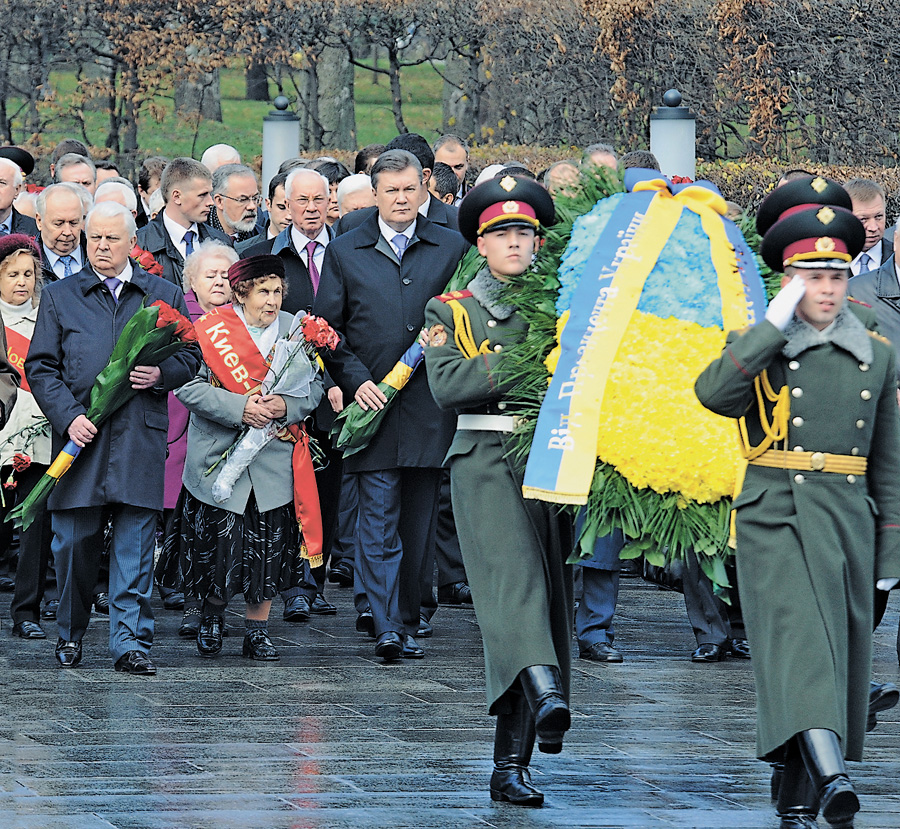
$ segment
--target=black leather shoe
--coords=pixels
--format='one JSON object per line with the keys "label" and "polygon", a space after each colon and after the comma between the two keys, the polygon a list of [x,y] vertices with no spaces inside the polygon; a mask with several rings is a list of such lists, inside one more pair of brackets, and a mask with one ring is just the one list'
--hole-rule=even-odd
{"label": "black leather shoe", "polygon": [[352,587],[354,579],[354,574],[352,566],[348,561],[340,560],[331,567],[328,576],[328,581],[341,587]]}
{"label": "black leather shoe", "polygon": [[495,765],[490,781],[490,795],[492,800],[496,802],[506,802],[516,805],[528,807],[539,807],[543,805],[544,799],[544,794],[532,784],[529,769],[525,767],[509,765],[501,767]]}
{"label": "black leather shoe", "polygon": [[735,638],[730,641],[729,651],[731,656],[735,658],[748,660],[751,659],[751,654],[748,640],[744,638]]}
{"label": "black leather shoe", "polygon": [[284,604],[283,617],[284,621],[295,623],[300,623],[308,621],[310,617],[311,605],[309,598],[304,595],[299,595],[287,599]]}
{"label": "black leather shoe", "polygon": [[56,646],[55,655],[58,663],[61,668],[74,668],[81,662],[82,656],[82,645],[81,641],[67,641],[59,639]]}
{"label": "black leather shoe", "polygon": [[157,672],[155,664],[149,659],[148,655],[140,651],[135,650],[127,652],[117,660],[114,667],[117,672],[124,672],[132,675],[143,676],[155,676]]}
{"label": "black leather shoe", "polygon": [[29,640],[46,639],[46,634],[39,624],[30,620],[26,620],[21,622],[15,623],[12,629],[12,634],[20,638]]}
{"label": "black leather shoe", "polygon": [[0,592],[13,592],[15,588],[15,580],[8,576],[4,575],[0,577]]}
{"label": "black leather shoe", "polygon": [[99,613],[103,615],[109,615],[109,600],[108,593],[102,592],[95,595],[94,598],[94,609]]}
{"label": "black leather shoe", "polygon": [[818,824],[812,815],[805,813],[794,814],[786,813],[777,815],[780,817],[779,829],[818,829]]}
{"label": "black leather shoe", "polygon": [[403,650],[403,642],[399,634],[393,631],[387,631],[379,636],[376,641],[375,648],[375,655],[387,661],[392,661],[401,657]]}
{"label": "black leather shoe", "polygon": [[223,617],[219,616],[206,616],[201,620],[197,636],[197,644],[198,652],[201,657],[215,657],[222,651],[222,629],[224,625]]}
{"label": "black leather shoe", "polygon": [[243,641],[242,656],[257,661],[280,661],[280,655],[265,630],[253,630],[246,634]]}
{"label": "black leather shoe", "polygon": [[178,636],[184,638],[196,638],[199,632],[201,621],[201,610],[197,607],[191,607],[184,611],[181,624],[178,630]]}
{"label": "black leather shoe", "polygon": [[433,627],[428,619],[424,615],[420,615],[419,625],[416,635],[421,638],[429,638],[433,636]]}
{"label": "black leather shoe", "polygon": [[877,725],[877,713],[892,709],[900,702],[900,689],[893,683],[877,684],[873,682],[870,686],[870,693],[866,731],[871,732]]}
{"label": "black leather shoe", "polygon": [[423,659],[425,655],[425,651],[418,645],[413,637],[409,636],[405,636],[403,643],[402,656],[405,659]]}
{"label": "black leather shoe", "polygon": [[172,610],[180,610],[184,608],[185,598],[182,592],[178,591],[167,595],[163,599],[163,605],[165,609]]}
{"label": "black leather shoe", "polygon": [[370,638],[374,638],[375,634],[374,621],[371,609],[367,607],[364,611],[359,614],[355,623],[355,627],[358,632],[367,634]]}
{"label": "black leather shoe", "polygon": [[442,604],[455,605],[468,604],[472,604],[472,596],[470,587],[464,580],[450,585],[439,587],[438,592],[438,602]]}
{"label": "black leather shoe", "polygon": [[317,593],[310,607],[310,612],[315,615],[334,615],[338,612],[336,606],[327,601],[322,593]]}
{"label": "black leather shoe", "polygon": [[691,661],[697,663],[713,663],[723,661],[727,655],[725,648],[721,645],[708,643],[700,645],[691,655]]}
{"label": "black leather shoe", "polygon": [[623,663],[623,655],[615,649],[607,642],[597,642],[580,651],[580,658],[592,661],[604,663]]}
{"label": "black leather shoe", "polygon": [[49,600],[44,606],[41,612],[41,619],[48,621],[56,620],[58,611],[59,601],[57,600]]}

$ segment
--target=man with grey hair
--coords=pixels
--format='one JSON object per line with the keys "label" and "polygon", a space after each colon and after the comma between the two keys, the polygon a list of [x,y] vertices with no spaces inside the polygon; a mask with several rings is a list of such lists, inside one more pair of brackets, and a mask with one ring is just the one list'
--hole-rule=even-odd
{"label": "man with grey hair", "polygon": [[67,153],[58,160],[55,166],[54,183],[69,182],[82,185],[92,196],[96,186],[96,167],[91,159],[74,153]]}
{"label": "man with grey hair", "polygon": [[211,146],[205,150],[201,157],[200,163],[208,169],[211,174],[215,172],[218,168],[227,164],[241,164],[241,157],[238,151],[233,147],[223,143],[219,143]]}
{"label": "man with grey hair", "polygon": [[86,262],[85,241],[83,232],[85,216],[91,205],[91,197],[81,185],[61,181],[46,188],[38,196],[36,202],[36,225],[39,231],[38,240],[41,246],[43,279],[47,284],[80,272]]}
{"label": "man with grey hair", "polygon": [[38,233],[34,220],[18,212],[13,205],[22,190],[24,172],[19,162],[27,166],[30,160],[30,169],[33,169],[34,163],[31,155],[17,147],[0,147],[0,237],[13,233],[21,233],[35,237]]}
{"label": "man with grey hair", "polygon": [[135,242],[135,220],[127,207],[106,201],[87,214],[87,264],[79,273],[45,287],[25,367],[34,397],[52,425],[54,455],[69,439],[81,448],[78,460],[56,486],[48,501],[53,532],[52,548],[60,591],[56,661],[61,668],[74,668],[82,661],[82,639],[88,626],[107,517],[111,518],[109,650],[117,671],[147,676],[157,673],[148,656],[153,637],[153,617],[150,601],[157,515],[163,505],[163,481],[168,419],[166,393],[191,380],[199,369],[200,355],[195,346],[186,347],[157,366],[136,366],[128,379],[137,394],[99,426],[86,417],[94,381],[107,364],[115,344],[129,319],[146,304],[159,300],[188,315],[181,289],[134,266],[129,258]]}
{"label": "man with grey hair", "polygon": [[[365,410],[382,409],[386,399],[377,385],[421,334],[426,302],[443,291],[468,246],[460,233],[439,226],[418,212],[424,186],[421,163],[413,153],[399,149],[383,152],[371,170],[377,209],[356,228],[336,238],[326,250],[322,280],[313,310],[343,334],[336,350],[325,355],[326,367],[348,400],[353,399]],[[425,374],[414,372],[367,447],[344,460],[344,470],[356,476],[358,489],[357,581],[356,608],[361,615],[370,605],[376,639],[375,654],[386,660],[423,658],[424,652],[415,641],[419,623],[422,582],[434,564],[435,523],[442,463],[453,433],[453,416],[439,410],[429,390]]]}
{"label": "man with grey hair", "polygon": [[105,180],[96,188],[94,205],[109,201],[120,204],[127,208],[136,219],[138,202],[137,195],[133,186],[128,180],[120,177],[113,177]]}
{"label": "man with grey hair", "polygon": [[337,198],[341,218],[346,214],[363,208],[374,207],[375,201],[370,175],[361,173],[349,176],[340,182],[337,189]]}
{"label": "man with grey hair", "polygon": [[618,160],[614,148],[610,145],[606,143],[594,143],[585,148],[582,161],[583,164],[591,164],[598,167],[606,167],[610,169],[614,172],[617,171]]}
{"label": "man with grey hair", "polygon": [[193,159],[182,157],[171,160],[162,173],[160,184],[166,206],[146,225],[138,231],[137,242],[142,249],[149,252],[163,268],[163,277],[174,284],[181,286],[185,258],[192,253],[198,244],[210,238],[231,245],[231,239],[225,234],[205,223],[213,206],[211,175],[205,166]]}
{"label": "man with grey hair", "polygon": [[242,242],[259,234],[260,229],[257,225],[260,200],[259,184],[255,173],[250,168],[240,164],[226,164],[217,168],[212,176],[212,191],[214,206],[210,211],[207,222],[210,226],[223,232],[231,238],[234,243]]}

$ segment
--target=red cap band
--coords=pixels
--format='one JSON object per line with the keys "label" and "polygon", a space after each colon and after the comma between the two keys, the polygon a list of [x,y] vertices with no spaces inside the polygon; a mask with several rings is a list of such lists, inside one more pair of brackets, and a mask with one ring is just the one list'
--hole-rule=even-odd
{"label": "red cap band", "polygon": [[502,223],[511,222],[517,222],[538,228],[539,224],[534,208],[526,202],[512,199],[502,202],[498,202],[490,206],[480,214],[477,234],[481,235],[492,226]]}

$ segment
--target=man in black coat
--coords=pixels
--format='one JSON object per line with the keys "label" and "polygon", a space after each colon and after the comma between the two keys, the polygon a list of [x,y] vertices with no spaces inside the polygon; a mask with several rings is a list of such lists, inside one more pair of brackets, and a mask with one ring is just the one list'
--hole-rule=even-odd
{"label": "man in black coat", "polygon": [[29,153],[17,147],[1,147],[0,152],[0,236],[19,233],[35,237],[38,230],[33,219],[20,213],[13,207],[13,203],[21,191],[24,177],[34,169],[34,159]]}
{"label": "man in black coat", "polygon": [[[421,334],[426,301],[443,291],[468,246],[461,235],[436,225],[416,213],[424,187],[421,166],[413,154],[396,149],[382,154],[371,171],[378,210],[354,231],[336,238],[326,250],[322,280],[313,310],[338,329],[343,338],[335,351],[325,356],[327,368],[348,399],[352,397],[363,409],[383,408],[385,397],[376,386]],[[437,501],[442,463],[454,431],[453,416],[439,410],[430,393],[424,371],[415,372],[388,412],[368,447],[344,460],[345,470],[357,475],[359,498],[357,577],[371,607],[376,635],[375,654],[386,659],[419,658],[425,654],[413,638],[418,630],[422,572],[432,565]]]}
{"label": "man in black coat", "polygon": [[205,224],[213,206],[211,174],[205,166],[190,158],[177,158],[168,163],[162,175],[160,185],[165,201],[165,207],[155,218],[137,232],[137,243],[142,249],[150,252],[163,268],[163,278],[179,287],[183,287],[183,271],[185,258],[192,253],[199,244],[211,238],[231,247],[232,241],[226,234]]}
{"label": "man in black coat", "polygon": [[47,284],[79,273],[87,263],[84,233],[84,217],[90,206],[90,195],[79,185],[67,182],[50,185],[39,194],[36,201],[36,226],[39,232],[38,240],[41,250],[43,281]]}
{"label": "man in black coat", "polygon": [[105,366],[126,323],[146,302],[161,300],[187,315],[182,290],[133,266],[128,259],[135,241],[135,219],[123,205],[105,201],[87,216],[88,266],[74,276],[52,283],[45,289],[24,370],[38,404],[52,424],[54,453],[70,439],[83,449],[71,468],[61,479],[48,500],[54,536],[52,546],[60,589],[56,658],[61,667],[74,668],[82,659],[81,640],[88,626],[106,516],[110,513],[113,525],[110,576],[110,651],[117,670],[144,676],[157,673],[148,655],[153,636],[153,618],[150,601],[157,516],[163,505],[163,486],[168,422],[166,393],[193,379],[200,364],[199,349],[190,345],[157,366],[136,366],[129,379],[137,394],[98,427],[87,418],[92,385]]}

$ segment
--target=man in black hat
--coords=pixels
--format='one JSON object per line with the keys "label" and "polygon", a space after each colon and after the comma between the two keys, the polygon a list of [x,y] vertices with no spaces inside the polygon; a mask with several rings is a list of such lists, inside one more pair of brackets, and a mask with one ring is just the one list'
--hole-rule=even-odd
{"label": "man in black hat", "polygon": [[568,528],[547,504],[522,498],[521,473],[509,456],[508,439],[516,424],[514,403],[506,399],[511,383],[505,362],[507,349],[524,339],[528,327],[507,296],[507,281],[528,269],[539,242],[538,230],[555,222],[554,204],[547,190],[532,180],[508,175],[482,183],[467,194],[460,207],[460,231],[486,258],[487,264],[464,290],[448,293],[431,300],[425,308],[429,342],[425,358],[432,395],[441,407],[458,412],[457,430],[445,462],[450,467],[453,508],[464,562],[484,643],[488,708],[497,719],[490,789],[492,800],[539,807],[544,795],[531,784],[528,768],[536,735],[543,752],[558,753],[570,721],[568,699],[571,658],[572,600],[571,570],[563,563],[572,545]]}
{"label": "man in black hat", "polygon": [[22,189],[24,176],[33,171],[35,159],[28,153],[16,146],[0,147],[0,237],[16,233],[20,233],[35,237],[38,232],[34,219],[23,215],[12,206]]}
{"label": "man in black hat", "polygon": [[785,272],[780,291],[757,326],[729,334],[725,350],[700,376],[695,387],[700,401],[713,412],[740,420],[747,467],[741,494],[735,499],[738,577],[757,690],[757,755],[769,761],[785,762],[777,805],[782,827],[814,827],[818,807],[830,825],[849,827],[860,806],[843,761],[861,759],[868,711],[872,637],[873,587],[895,582],[900,573],[900,437],[894,350],[885,339],[867,329],[845,303],[850,263],[862,248],[866,232],[850,211],[849,196],[837,185],[819,177],[793,181],[774,191],[761,206],[756,227],[764,235],[761,252],[771,269]]}

